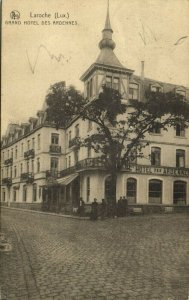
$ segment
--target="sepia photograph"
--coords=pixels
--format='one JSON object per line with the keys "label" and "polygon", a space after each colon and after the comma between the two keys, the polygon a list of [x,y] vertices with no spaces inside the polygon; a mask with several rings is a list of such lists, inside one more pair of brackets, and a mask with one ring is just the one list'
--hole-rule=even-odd
{"label": "sepia photograph", "polygon": [[2,0],[1,7],[1,187],[0,210],[0,300],[175,300],[189,300],[189,0]]}

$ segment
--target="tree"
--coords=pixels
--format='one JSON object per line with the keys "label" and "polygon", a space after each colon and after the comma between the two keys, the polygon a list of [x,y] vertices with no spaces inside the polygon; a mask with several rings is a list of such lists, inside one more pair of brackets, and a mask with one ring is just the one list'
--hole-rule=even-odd
{"label": "tree", "polygon": [[[74,112],[73,116],[78,116],[84,120],[88,120],[93,122],[97,125],[97,129],[95,133],[82,139],[78,142],[80,146],[89,147],[93,148],[95,152],[99,155],[112,179],[112,200],[116,202],[116,190],[117,174],[124,166],[128,167],[130,163],[138,157],[143,157],[143,149],[149,143],[145,141],[145,135],[158,125],[163,130],[168,130],[169,127],[174,126],[178,123],[184,126],[188,126],[189,118],[189,104],[182,96],[171,93],[166,94],[159,92],[146,92],[146,102],[130,101],[129,104],[123,104],[120,93],[116,90],[103,86],[102,91],[97,99],[89,101],[81,96],[77,91],[73,92],[74,97],[71,100],[70,108],[67,107],[68,113],[72,114],[74,105]],[[55,122],[58,118],[59,125],[61,118],[66,115],[62,110],[56,109],[58,116],[54,116],[52,112],[50,116]]]}
{"label": "tree", "polygon": [[72,119],[77,115],[78,110],[78,106],[83,102],[83,98],[81,93],[74,88],[74,86],[69,86],[67,89],[64,81],[56,83],[53,85],[51,85],[49,89],[45,99],[47,104],[47,110],[46,108],[47,116],[47,121],[51,122],[55,124],[57,129],[61,127],[64,128],[70,121]]}

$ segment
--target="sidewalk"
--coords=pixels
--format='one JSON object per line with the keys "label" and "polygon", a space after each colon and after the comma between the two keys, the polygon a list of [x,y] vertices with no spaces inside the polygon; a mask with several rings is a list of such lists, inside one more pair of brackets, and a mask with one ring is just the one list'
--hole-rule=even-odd
{"label": "sidewalk", "polygon": [[40,214],[53,216],[62,217],[75,219],[82,220],[88,220],[91,218],[87,217],[83,217],[71,215],[60,214],[51,212],[46,212],[34,210],[26,209],[16,208],[4,206],[1,206],[1,210],[2,209],[14,210],[27,212]]}

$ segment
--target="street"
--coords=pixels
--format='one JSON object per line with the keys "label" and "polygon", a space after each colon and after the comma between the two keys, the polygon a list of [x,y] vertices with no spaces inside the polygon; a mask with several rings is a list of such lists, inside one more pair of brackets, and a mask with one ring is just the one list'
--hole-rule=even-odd
{"label": "street", "polygon": [[161,299],[187,300],[189,296],[189,216],[185,214],[171,214],[143,216],[137,216],[93,222],[88,220],[81,220],[21,211],[2,208],[2,231],[12,243],[12,252],[0,252],[1,258],[0,264],[1,272],[0,280],[1,292],[1,299],[40,300],[61,299],[142,299],[146,300]]}

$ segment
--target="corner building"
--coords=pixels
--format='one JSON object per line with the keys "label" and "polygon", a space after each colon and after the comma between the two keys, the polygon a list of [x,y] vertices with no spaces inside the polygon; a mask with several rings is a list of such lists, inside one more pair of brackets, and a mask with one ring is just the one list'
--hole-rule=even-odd
{"label": "corner building", "polygon": [[[6,136],[2,138],[1,200],[1,204],[16,207],[21,207],[71,213],[77,210],[79,203],[79,197],[82,197],[86,204],[90,204],[96,197],[100,203],[102,198],[111,201],[111,178],[97,154],[91,148],[77,148],[77,137],[85,137],[95,132],[96,127],[94,123],[77,118],[67,127],[57,131],[54,126],[46,121],[45,109],[37,113],[37,118],[30,118],[28,123],[19,125],[9,125]],[[117,199],[121,196],[126,196],[130,206],[142,208],[144,211],[150,209],[160,211],[183,209],[189,208],[189,128],[183,128],[178,124],[175,128],[171,128],[167,131],[161,131],[158,126],[146,136],[145,140],[150,142],[144,150],[144,158],[139,159],[127,169],[123,169],[117,176]],[[84,95],[91,101],[98,96],[104,84],[120,91],[123,98],[123,102],[128,103],[131,98],[140,101],[145,101],[143,94],[148,90],[166,92],[170,91],[184,95],[189,100],[189,88],[153,80],[144,77],[144,66],[142,62],[141,76],[136,76],[133,71],[123,66],[115,55],[114,50],[116,46],[112,38],[113,31],[111,27],[108,9],[104,28],[102,32],[102,39],[99,44],[100,52],[96,60],[81,77],[84,84]]]}

